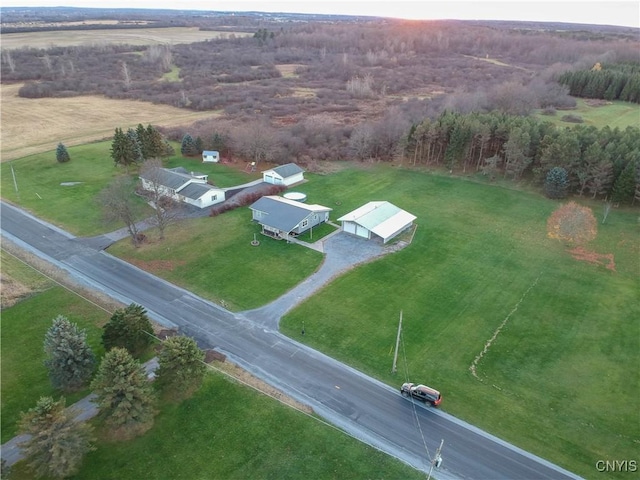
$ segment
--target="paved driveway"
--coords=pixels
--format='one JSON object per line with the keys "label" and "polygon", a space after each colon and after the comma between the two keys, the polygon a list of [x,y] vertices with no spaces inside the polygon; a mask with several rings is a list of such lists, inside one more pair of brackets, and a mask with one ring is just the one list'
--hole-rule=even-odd
{"label": "paved driveway", "polygon": [[380,241],[363,239],[343,232],[339,231],[311,245],[306,245],[302,242],[295,242],[325,253],[325,258],[319,269],[309,277],[285,294],[267,305],[253,310],[244,311],[238,314],[254,322],[275,330],[278,328],[279,319],[287,312],[337,277],[357,265],[368,262],[376,258],[400,249],[408,244],[402,242],[398,242],[392,245],[383,245]]}

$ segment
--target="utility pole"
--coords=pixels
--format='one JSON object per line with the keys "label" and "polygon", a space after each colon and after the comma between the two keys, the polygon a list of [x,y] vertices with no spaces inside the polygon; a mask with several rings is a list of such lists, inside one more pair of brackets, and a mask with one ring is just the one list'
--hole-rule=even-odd
{"label": "utility pole", "polygon": [[397,360],[399,345],[400,338],[402,325],[402,310],[401,310],[398,330],[396,344],[393,363],[392,369],[392,373],[396,373],[397,369],[396,367],[397,363]]}
{"label": "utility pole", "polygon": [[428,480],[430,480],[432,471],[435,465],[435,468],[439,468],[442,462],[442,458],[440,454],[441,452],[444,440],[442,439],[440,444],[437,450],[436,450],[434,458],[431,460],[431,464],[427,479]]}

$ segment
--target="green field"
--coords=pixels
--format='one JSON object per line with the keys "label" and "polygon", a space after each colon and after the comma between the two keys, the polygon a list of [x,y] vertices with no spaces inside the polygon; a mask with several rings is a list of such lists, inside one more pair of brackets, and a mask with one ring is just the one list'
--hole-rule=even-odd
{"label": "green field", "polygon": [[[78,236],[91,236],[121,228],[123,224],[105,224],[97,196],[115,177],[128,173],[121,168],[115,167],[110,155],[111,142],[99,142],[68,148],[72,160],[67,163],[57,163],[55,151],[37,154],[0,164],[0,174],[2,198],[17,204],[38,216]],[[220,187],[229,187],[259,178],[259,173],[247,174],[221,164],[204,164],[197,158],[185,158],[179,155],[165,159],[165,166],[170,168],[180,166],[210,175],[210,180]],[[149,209],[143,209],[143,216],[149,216],[153,212]],[[133,167],[129,174],[136,175],[137,170]],[[173,145],[179,152],[179,145]]]}
{"label": "green field", "polygon": [[[295,189],[307,194],[308,202],[331,206],[333,220],[370,200],[388,200],[417,216],[417,230],[411,246],[347,273],[282,319],[282,331],[395,387],[406,379],[432,384],[444,393],[444,410],[587,478],[593,475],[595,461],[605,458],[634,458],[640,436],[638,366],[640,362],[639,249],[637,208],[614,208],[588,248],[595,254],[613,255],[615,270],[606,269],[607,262],[589,263],[572,258],[566,244],[547,238],[545,221],[560,204],[533,193],[384,165],[347,167],[330,175],[306,174],[309,181]],[[258,229],[246,207],[217,216],[191,220],[169,230],[163,243],[150,231],[152,242],[136,250],[125,239],[109,251],[184,287],[237,311],[268,303],[307,277],[319,266],[323,257],[307,248],[262,237],[259,248],[249,245]],[[398,374],[390,374],[399,312],[405,315]],[[495,338],[476,366],[477,378],[469,371],[475,359],[495,334]],[[602,205],[584,201],[601,220]],[[223,165],[213,165],[211,176],[224,176]],[[227,172],[229,184],[238,183],[237,172]],[[300,326],[304,318],[306,336],[300,338]],[[57,214],[53,208],[42,216]]]}
{"label": "green field", "polygon": [[[443,409],[568,469],[588,476],[596,459],[618,456],[633,457],[640,430],[637,421],[640,393],[638,381],[639,338],[637,210],[618,209],[612,212],[589,248],[599,254],[613,254],[615,271],[608,270],[605,262],[594,264],[578,261],[567,252],[567,245],[546,237],[546,220],[560,203],[530,193],[386,166],[363,169],[352,168],[330,175],[307,175],[309,181],[295,189],[308,195],[308,202],[331,205],[334,219],[372,199],[386,199],[416,215],[418,228],[411,246],[344,275],[284,318],[281,324],[283,332],[394,386],[408,379],[432,384],[445,393]],[[188,259],[181,271],[157,272],[169,280],[202,293],[205,276],[194,281],[186,265],[208,264],[212,267],[233,258],[229,266],[238,265],[252,247],[223,237],[223,245],[212,242],[206,252],[185,248],[186,238],[170,236],[163,245],[170,251],[166,254],[159,248],[149,256],[177,262]],[[249,209],[241,209],[198,225],[196,242],[236,228],[246,240]],[[244,291],[234,290],[228,277],[225,286],[213,279],[207,284],[210,298],[223,288],[229,305],[247,305]],[[303,250],[261,236],[261,247],[297,259]],[[390,374],[399,313],[405,316],[398,374]],[[470,373],[471,364],[507,316],[507,322],[476,367],[478,379]],[[111,251],[126,259],[139,260],[143,252],[123,242]],[[267,303],[277,292],[265,281],[253,304]],[[276,278],[294,275],[272,266]],[[243,281],[260,282],[252,275],[237,277]],[[601,217],[600,204],[593,203],[595,216]],[[257,275],[264,279],[270,272],[266,269]],[[300,336],[302,320],[305,324],[305,337]]]}
{"label": "green field", "polygon": [[[286,406],[214,371],[208,376],[202,389],[191,399],[179,405],[172,404],[162,405],[153,428],[143,436],[131,441],[116,443],[100,440],[96,444],[97,449],[86,457],[81,471],[71,479],[114,479],[169,478],[173,479],[216,478],[232,479],[259,478],[297,479],[301,476],[322,479],[342,479],[346,471],[352,479],[388,478],[420,479],[425,475],[371,448],[313,417]],[[43,362],[44,358],[42,347],[45,334],[54,316],[60,313],[87,330],[89,342],[97,355],[102,356],[100,341],[101,325],[108,319],[109,314],[36,273],[2,251],[2,268],[4,274],[41,291],[2,312],[1,349],[2,371],[1,381],[2,395],[1,416],[2,444],[17,434],[16,424],[20,413],[34,406],[41,395],[59,398],[60,393],[51,388]],[[31,480],[33,475],[21,461],[12,467],[9,480]],[[66,397],[68,406],[90,392],[84,391]],[[102,438],[100,420],[93,419],[97,437]]]}
{"label": "green field", "polygon": [[[82,328],[87,330],[87,339],[97,356],[102,356],[101,335],[100,326],[109,319],[110,314],[46,278],[9,255],[3,249],[2,254],[2,273],[9,276],[34,289],[35,294],[2,311],[2,327],[0,335],[2,368],[1,383],[2,398],[1,409],[1,443],[5,442],[17,434],[16,425],[20,412],[33,407],[40,396],[53,396],[57,398],[60,394],[52,388],[43,362],[45,358],[43,347],[45,334],[56,315],[63,315]],[[87,395],[90,391],[86,390],[67,396],[68,404],[72,403]]]}
{"label": "green field", "polygon": [[550,121],[558,126],[565,127],[569,127],[577,124],[568,122],[561,120],[564,115],[575,115],[581,117],[583,121],[582,125],[593,126],[600,128],[607,126],[624,130],[627,126],[640,127],[640,106],[632,103],[617,101],[612,102],[608,105],[598,106],[589,106],[585,100],[586,99],[576,98],[577,104],[576,108],[571,110],[558,110],[555,115],[550,116],[537,113],[535,116],[541,120],[545,120]]}

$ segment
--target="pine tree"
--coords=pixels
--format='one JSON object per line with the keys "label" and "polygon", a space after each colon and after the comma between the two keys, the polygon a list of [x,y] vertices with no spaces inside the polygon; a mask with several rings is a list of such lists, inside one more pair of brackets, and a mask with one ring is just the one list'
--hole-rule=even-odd
{"label": "pine tree", "polygon": [[68,162],[71,159],[69,154],[65,145],[61,143],[60,142],[57,146],[56,153],[56,158],[57,162],[62,163]]}
{"label": "pine tree", "polygon": [[569,185],[568,176],[566,169],[559,167],[554,167],[547,174],[544,184],[544,188],[547,195],[550,198],[558,199],[566,197]]}
{"label": "pine tree", "polygon": [[615,202],[626,202],[631,203],[634,198],[636,183],[636,161],[629,161],[616,180],[612,190],[611,200]]}
{"label": "pine tree", "polygon": [[203,141],[201,137],[199,135],[195,140],[195,147],[198,154],[200,154],[202,153],[204,149],[203,145]]}
{"label": "pine tree", "polygon": [[51,381],[54,388],[70,391],[78,390],[88,383],[94,370],[96,363],[95,355],[86,341],[86,332],[63,316],[59,315],[53,321],[52,325],[45,335],[44,348],[47,358],[44,363],[48,370]]}
{"label": "pine tree", "polygon": [[37,403],[36,407],[21,415],[19,427],[22,434],[30,435],[29,439],[20,444],[28,466],[38,477],[65,478],[77,472],[86,453],[93,449],[91,445],[93,439],[91,434],[92,430],[90,425],[83,422],[76,422],[69,411],[65,410],[65,401],[62,397],[57,403],[50,397],[42,397]]}
{"label": "pine tree", "polygon": [[181,154],[184,156],[193,156],[198,154],[198,153],[195,141],[190,134],[184,134],[181,145]]}
{"label": "pine tree", "polygon": [[146,158],[158,158],[166,156],[165,140],[161,133],[156,129],[150,125],[148,125],[146,131],[146,137],[148,140],[149,157]]}
{"label": "pine tree", "polygon": [[199,388],[202,383],[206,369],[204,362],[204,353],[192,338],[177,336],[166,339],[158,359],[159,367],[156,373],[156,382],[165,393],[176,399],[184,399],[189,397]]}
{"label": "pine tree", "polygon": [[141,305],[131,304],[123,309],[116,310],[108,322],[103,327],[102,343],[107,351],[115,347],[120,347],[126,349],[132,356],[137,357],[143,353],[153,342],[153,337],[149,334],[153,332],[153,328],[145,310]]}
{"label": "pine tree", "polygon": [[129,128],[126,135],[129,143],[132,154],[133,163],[138,163],[144,161],[143,151],[141,141],[138,136],[135,130]]}
{"label": "pine tree", "polygon": [[101,416],[105,419],[105,424],[112,429],[112,432],[120,438],[131,438],[142,433],[152,426],[155,413],[155,404],[156,400],[151,383],[148,380],[143,367],[123,348],[113,348],[104,356],[91,387],[96,394]]}
{"label": "pine tree", "polygon": [[140,146],[142,159],[145,160],[149,158],[153,158],[151,151],[151,140],[147,133],[147,129],[141,124],[138,124],[135,131],[138,142]]}

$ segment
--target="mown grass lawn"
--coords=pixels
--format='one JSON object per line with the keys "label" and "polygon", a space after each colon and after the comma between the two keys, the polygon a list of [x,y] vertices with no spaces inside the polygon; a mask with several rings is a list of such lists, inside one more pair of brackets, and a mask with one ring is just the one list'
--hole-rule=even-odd
{"label": "mown grass lawn", "polygon": [[[41,218],[45,219],[77,236],[91,236],[125,227],[120,223],[104,223],[103,212],[98,200],[99,193],[104,189],[118,176],[126,174],[137,176],[137,167],[132,167],[129,172],[115,166],[110,156],[111,141],[105,141],[67,148],[72,160],[61,164],[56,161],[55,151],[30,156],[0,164],[0,175],[2,198],[17,204]],[[260,178],[260,172],[245,173],[240,169],[221,164],[203,164],[200,158],[186,158],[179,155],[180,145],[173,142],[177,154],[163,160],[167,169],[181,166],[191,171],[197,171],[208,174],[211,181],[220,187],[229,187]],[[152,211],[138,197],[142,210],[140,219],[151,215]]]}
{"label": "mown grass lawn", "polygon": [[[640,408],[638,374],[640,335],[638,295],[639,246],[637,240],[637,211],[616,210],[599,229],[598,237],[589,248],[600,254],[614,254],[616,270],[574,260],[563,243],[546,238],[546,220],[559,203],[526,193],[384,167],[369,171],[349,170],[334,176],[314,177],[300,189],[314,202],[327,191],[326,200],[339,199],[335,214],[340,215],[368,200],[386,199],[416,215],[418,227],[412,245],[380,260],[349,272],[287,315],[280,324],[283,332],[394,386],[406,380],[424,382],[440,389],[444,395],[443,409],[520,446],[587,477],[593,475],[595,462],[600,458],[634,457],[640,432],[637,413]],[[400,310],[404,318],[397,374],[390,374]],[[477,379],[468,369],[507,316],[508,321],[477,366]],[[299,325],[305,320],[305,337],[301,337]]]}
{"label": "mown grass lawn", "polygon": [[[118,443],[103,440],[99,418],[92,420],[97,438],[96,449],[86,457],[81,471],[73,479],[114,479],[169,478],[173,479],[216,478],[226,479],[265,478],[371,479],[420,479],[423,474],[307,415],[287,407],[272,399],[217,373],[211,373],[200,391],[191,399],[181,404],[163,404],[152,429],[144,436],[131,441]],[[51,285],[50,281],[25,268],[3,252],[3,271],[22,283],[44,290],[3,311],[1,336],[2,384],[2,444],[17,434],[16,424],[21,412],[33,407],[41,396],[59,398],[60,393],[51,388],[43,363],[42,342],[54,314],[63,314],[87,330],[89,341],[97,355],[101,356],[100,338],[102,331],[100,327],[109,315],[71,292]],[[33,475],[22,461],[12,467],[9,480],[33,479]],[[90,392],[84,391],[66,397],[68,406]]]}
{"label": "mown grass lawn", "polygon": [[[213,218],[209,217],[187,220],[171,226],[163,241],[153,241],[135,249],[128,240],[121,241],[109,248],[109,252],[150,271],[203,297],[219,303],[232,310],[245,310],[259,307],[277,298],[313,273],[322,261],[322,254],[305,247],[267,238],[261,235],[259,226],[251,222],[251,213],[246,206]],[[255,235],[260,242],[259,246],[251,245]],[[155,238],[152,231],[150,237]]]}
{"label": "mown grass lawn", "polygon": [[[16,435],[20,413],[34,407],[41,396],[51,396],[57,399],[63,394],[52,387],[44,364],[45,356],[43,349],[45,335],[56,315],[62,315],[86,330],[88,342],[99,359],[104,352],[101,344],[102,326],[111,315],[60,286],[50,286],[49,288],[28,298],[9,308],[2,311],[2,326],[0,337],[2,345],[1,356],[2,363],[1,388],[2,392],[1,415],[1,438],[2,444]],[[66,396],[67,406],[87,395],[90,391],[86,389]],[[10,269],[3,257],[3,273]]]}
{"label": "mown grass lawn", "polygon": [[536,117],[543,121],[545,120],[550,121],[556,125],[562,127],[570,127],[577,124],[564,121],[561,118],[566,115],[575,115],[581,117],[584,122],[580,125],[593,126],[598,128],[602,128],[606,126],[623,130],[628,126],[638,127],[640,124],[640,106],[631,102],[613,101],[610,105],[594,106],[590,106],[583,98],[576,98],[577,104],[576,108],[572,110],[558,110],[555,115],[550,116],[537,113]]}

